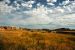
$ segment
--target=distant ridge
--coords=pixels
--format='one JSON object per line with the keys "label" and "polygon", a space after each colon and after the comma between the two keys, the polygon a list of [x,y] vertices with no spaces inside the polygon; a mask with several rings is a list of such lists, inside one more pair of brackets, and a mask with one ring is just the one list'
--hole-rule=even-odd
{"label": "distant ridge", "polygon": [[36,31],[47,31],[49,32],[54,31],[58,31],[56,32],[61,31],[75,31],[74,29],[64,28],[52,29],[54,30],[46,29],[32,29],[19,27],[13,26],[0,26],[0,30],[19,30],[17,29],[21,30],[25,30]]}

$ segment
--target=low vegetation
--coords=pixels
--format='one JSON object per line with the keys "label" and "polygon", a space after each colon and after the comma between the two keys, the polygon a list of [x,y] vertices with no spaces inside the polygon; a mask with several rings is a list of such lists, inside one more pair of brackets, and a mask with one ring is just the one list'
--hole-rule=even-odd
{"label": "low vegetation", "polygon": [[27,30],[23,29],[15,29],[11,30],[13,29],[7,30],[8,29],[4,29],[0,30],[0,50],[75,50],[75,36],[70,34],[66,34],[60,33],[60,34],[58,33],[54,33],[48,30],[48,32],[43,30],[44,31],[40,30],[40,31],[35,30],[37,31],[33,31],[26,29]]}

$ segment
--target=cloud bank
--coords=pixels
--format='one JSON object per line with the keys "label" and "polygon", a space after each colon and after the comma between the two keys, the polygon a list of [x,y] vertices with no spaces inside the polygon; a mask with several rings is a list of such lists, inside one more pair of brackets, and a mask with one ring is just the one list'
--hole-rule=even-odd
{"label": "cloud bank", "polygon": [[75,2],[73,1],[68,1],[70,0],[63,1],[63,2],[58,5],[60,6],[56,6],[54,3],[58,1],[56,0],[47,0],[47,5],[41,4],[40,2],[35,5],[37,7],[34,7],[35,2],[36,4],[35,0],[26,1],[20,0],[15,0],[11,5],[10,2],[11,4],[10,0],[3,0],[5,1],[1,1],[0,4],[0,25],[11,25],[24,27],[31,28],[46,28],[53,29],[62,27],[71,28],[75,28],[74,24],[75,26],[75,9],[74,11],[75,7]]}

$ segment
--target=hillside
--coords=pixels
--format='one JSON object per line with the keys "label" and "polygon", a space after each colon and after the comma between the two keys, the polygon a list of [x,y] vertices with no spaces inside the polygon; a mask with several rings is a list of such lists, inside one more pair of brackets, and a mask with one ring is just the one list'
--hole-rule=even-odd
{"label": "hillside", "polygon": [[[75,35],[69,34],[58,33],[58,32],[54,30],[53,31],[46,29],[48,30],[44,29],[41,30],[39,29],[34,30],[36,29],[31,29],[21,28],[11,27],[1,26],[0,29],[0,50],[75,50]],[[71,32],[73,31],[68,30]]]}

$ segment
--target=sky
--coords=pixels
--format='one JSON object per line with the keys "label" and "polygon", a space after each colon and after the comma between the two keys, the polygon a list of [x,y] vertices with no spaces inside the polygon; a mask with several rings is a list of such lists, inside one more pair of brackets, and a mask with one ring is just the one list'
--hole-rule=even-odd
{"label": "sky", "polygon": [[15,26],[28,28],[43,29],[49,29],[64,28],[68,28],[75,29],[75,0],[0,0],[0,26]]}

